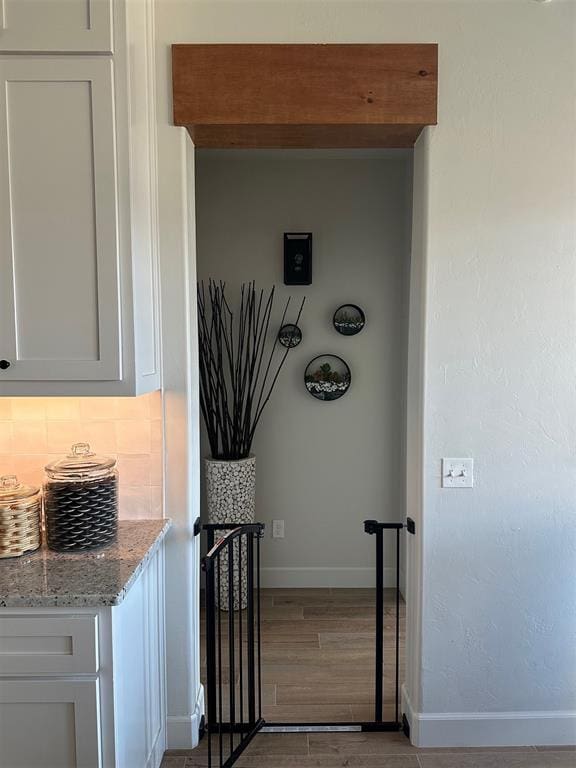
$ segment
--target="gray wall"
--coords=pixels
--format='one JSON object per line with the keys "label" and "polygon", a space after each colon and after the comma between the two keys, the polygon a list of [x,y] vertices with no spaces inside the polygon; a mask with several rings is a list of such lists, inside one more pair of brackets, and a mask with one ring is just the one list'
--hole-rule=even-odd
{"label": "gray wall", "polygon": [[[257,458],[257,519],[285,519],[285,539],[272,539],[270,526],[263,551],[264,579],[271,586],[356,586],[373,585],[373,539],[362,532],[363,519],[401,520],[404,514],[405,450],[405,396],[407,293],[411,183],[411,153],[301,151],[197,152],[197,185],[198,278],[226,279],[231,295],[241,282],[254,279],[261,287],[278,286],[277,313],[288,295],[294,296],[294,309],[303,295],[307,301],[300,324],[305,338],[290,355],[255,439],[254,452]],[[341,355],[352,368],[352,387],[340,401],[324,403],[313,399],[304,388],[303,373],[309,359],[324,352]],[[282,236],[285,231],[313,231],[313,285],[303,288],[283,286]],[[331,327],[334,308],[349,301],[365,308],[367,327],[356,337],[343,337]],[[210,452],[204,439],[203,454]]]}

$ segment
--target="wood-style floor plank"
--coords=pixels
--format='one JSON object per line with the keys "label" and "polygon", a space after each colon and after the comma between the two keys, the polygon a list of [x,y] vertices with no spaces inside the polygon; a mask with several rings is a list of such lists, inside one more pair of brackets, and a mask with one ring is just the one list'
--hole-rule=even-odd
{"label": "wood-style floor plank", "polygon": [[285,596],[276,596],[272,598],[273,607],[287,607],[320,608],[326,606],[359,606],[370,607],[374,605],[374,596],[359,596],[356,603],[350,594],[342,599],[337,596],[331,595],[318,595],[292,596],[292,590],[286,590],[289,594]]}
{"label": "wood-style floor plank", "polygon": [[261,611],[261,616],[263,620],[300,620],[304,618],[304,607],[300,605],[289,605],[281,606],[271,605],[271,606],[263,607]]}
{"label": "wood-style floor plank", "polygon": [[[275,664],[282,665],[286,664],[299,665],[335,666],[342,665],[342,654],[340,650],[322,649],[319,644],[314,648],[304,648],[299,645],[297,649],[293,647],[280,648],[276,645],[262,648],[262,661],[266,664]],[[361,649],[348,649],[346,656],[346,663],[351,666],[364,665],[373,667],[374,661],[374,648],[363,648]]]}
{"label": "wood-style floor plank", "polygon": [[319,733],[309,734],[309,747],[311,755],[371,755],[394,754],[416,754],[418,750],[412,746],[402,733],[355,733]]}
{"label": "wood-style floor plank", "polygon": [[286,598],[294,601],[298,599],[305,600],[312,598],[320,598],[325,599],[330,597],[331,592],[331,588],[266,588],[262,590],[262,598],[273,598],[276,604],[276,598]]}
{"label": "wood-style floor plank", "polygon": [[312,723],[335,722],[350,722],[352,719],[352,708],[348,705],[339,705],[335,704],[325,705],[317,705],[299,704],[295,706],[291,705],[268,705],[263,707],[263,716],[267,722],[282,723],[291,723],[295,722]]}
{"label": "wood-style floor plank", "polygon": [[[374,619],[355,617],[357,618],[341,617],[335,614],[332,618],[326,617],[313,619],[289,620],[262,620],[262,632],[263,638],[267,636],[284,635],[292,636],[302,634],[308,635],[313,634],[317,636],[322,633],[345,632],[351,634],[368,634],[373,644],[375,640],[375,624]],[[385,622],[385,630],[393,630],[396,626],[391,622]]]}
{"label": "wood-style floor plank", "polygon": [[258,734],[249,747],[249,752],[250,756],[255,756],[260,755],[264,756],[287,755],[291,756],[302,755],[309,756],[308,739],[307,734],[301,733],[289,734],[276,733],[272,734]]}
{"label": "wood-style floor plank", "polygon": [[309,664],[301,664],[295,669],[296,664],[264,664],[262,670],[263,681],[273,681],[277,685],[293,685],[296,671],[301,675],[301,679],[310,684],[320,686],[333,684],[337,682],[349,681],[353,683],[361,682],[365,685],[371,684],[374,679],[374,672],[373,665],[368,665],[357,667],[353,665],[349,665],[343,668],[336,664],[326,664],[318,663],[317,665]]}
{"label": "wood-style floor plank", "polygon": [[238,763],[238,768],[419,768],[418,758],[414,756],[346,756],[342,757],[326,756],[291,756],[285,755],[272,758],[268,756],[254,756],[248,751]]}
{"label": "wood-style floor plank", "polygon": [[373,700],[373,685],[366,683],[350,681],[344,683],[332,682],[326,682],[321,685],[277,685],[276,702],[281,705],[288,704],[295,706],[299,704],[365,704]]}
{"label": "wood-style floor plank", "polygon": [[375,615],[375,610],[374,606],[365,605],[363,606],[341,605],[332,604],[323,606],[303,607],[303,620],[318,620],[327,619],[331,621],[336,620],[365,619],[373,623]]}

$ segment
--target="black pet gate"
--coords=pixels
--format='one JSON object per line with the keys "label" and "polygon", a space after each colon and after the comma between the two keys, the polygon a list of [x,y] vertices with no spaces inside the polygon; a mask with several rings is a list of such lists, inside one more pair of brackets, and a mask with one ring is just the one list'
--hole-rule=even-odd
{"label": "black pet gate", "polygon": [[[376,625],[374,675],[374,719],[363,722],[278,723],[265,721],[262,714],[262,670],[260,548],[264,525],[259,523],[240,525],[211,524],[203,526],[208,536],[208,552],[202,563],[206,578],[206,688],[207,698],[206,737],[208,741],[208,766],[216,768],[231,768],[257,732],[306,732],[397,731],[402,729],[399,695],[400,611],[400,535],[404,523],[385,523],[369,520],[364,523],[365,533],[375,536],[376,552]],[[394,624],[394,642],[385,666],[392,669],[394,685],[394,717],[390,720],[383,719],[385,653],[384,648],[384,615],[391,612],[384,604],[384,535],[395,531],[395,598],[392,613]],[[409,520],[407,526],[408,532],[413,532],[413,522]]]}

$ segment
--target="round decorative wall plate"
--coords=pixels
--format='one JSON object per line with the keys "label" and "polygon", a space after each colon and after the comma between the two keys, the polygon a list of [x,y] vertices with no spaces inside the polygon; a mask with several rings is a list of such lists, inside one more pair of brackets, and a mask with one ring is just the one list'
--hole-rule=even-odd
{"label": "round decorative wall plate", "polygon": [[278,340],[284,347],[293,348],[299,345],[302,340],[302,331],[296,324],[286,324],[280,328],[278,335]]}
{"label": "round decorative wall plate", "polygon": [[307,390],[315,398],[325,401],[331,401],[341,398],[348,390],[351,383],[351,372],[349,367],[343,359],[335,355],[325,354],[316,357],[310,361],[305,371],[304,379]]}
{"label": "round decorative wall plate", "polygon": [[340,334],[348,336],[355,335],[361,331],[364,327],[366,322],[364,311],[358,306],[354,304],[346,304],[339,307],[335,312],[333,318],[333,324],[335,328]]}

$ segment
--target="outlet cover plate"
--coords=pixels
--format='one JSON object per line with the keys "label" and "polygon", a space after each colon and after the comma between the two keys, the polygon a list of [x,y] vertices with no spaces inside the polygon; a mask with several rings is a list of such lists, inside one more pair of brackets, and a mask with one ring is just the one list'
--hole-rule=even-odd
{"label": "outlet cover plate", "polygon": [[473,458],[442,458],[442,488],[472,488],[474,479],[473,476]]}
{"label": "outlet cover plate", "polygon": [[272,538],[284,538],[285,532],[284,520],[272,520]]}

